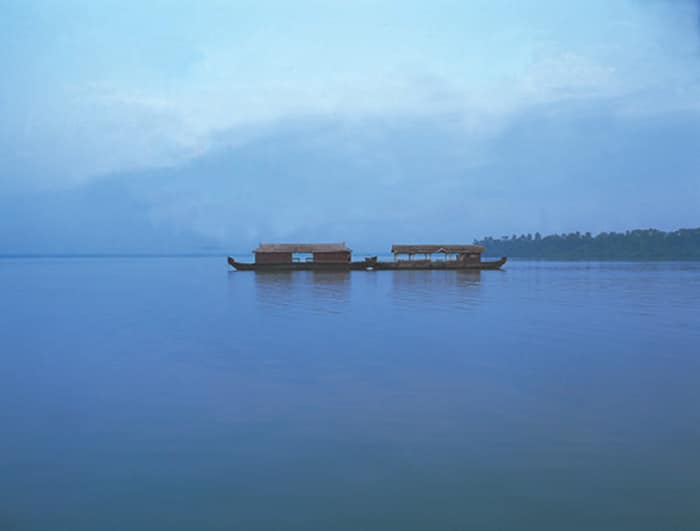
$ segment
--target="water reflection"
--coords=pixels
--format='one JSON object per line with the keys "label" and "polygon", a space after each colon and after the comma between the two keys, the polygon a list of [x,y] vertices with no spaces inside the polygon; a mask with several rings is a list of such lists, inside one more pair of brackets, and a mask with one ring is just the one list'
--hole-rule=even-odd
{"label": "water reflection", "polygon": [[391,272],[392,295],[398,304],[411,307],[425,305],[439,309],[452,309],[473,306],[478,303],[482,271],[435,271],[397,271]]}
{"label": "water reflection", "polygon": [[351,271],[289,271],[287,272],[258,272],[254,274],[255,289],[257,301],[265,307],[286,307],[292,305],[298,308],[315,311],[338,311],[341,306],[350,300]]}

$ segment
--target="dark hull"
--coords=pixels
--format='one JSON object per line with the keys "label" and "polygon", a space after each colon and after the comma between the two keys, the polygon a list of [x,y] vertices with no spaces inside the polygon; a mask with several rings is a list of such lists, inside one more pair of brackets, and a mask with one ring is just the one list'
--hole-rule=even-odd
{"label": "dark hull", "polygon": [[297,262],[277,264],[247,263],[238,262],[228,256],[228,263],[237,270],[242,271],[338,271],[361,270],[493,270],[500,269],[508,260],[504,257],[496,261],[463,262],[455,261],[409,261],[379,262],[375,257],[358,262],[340,263]]}
{"label": "dark hull", "polygon": [[369,259],[359,262],[337,263],[301,262],[296,262],[276,264],[252,263],[248,263],[238,262],[231,257],[228,257],[228,263],[237,270],[242,271],[337,271],[366,270],[372,268],[377,264],[376,259]]}
{"label": "dark hull", "polygon": [[501,259],[494,261],[463,262],[457,261],[406,261],[384,262],[378,262],[374,268],[378,270],[496,270],[501,268],[507,261],[507,257],[502,257]]}

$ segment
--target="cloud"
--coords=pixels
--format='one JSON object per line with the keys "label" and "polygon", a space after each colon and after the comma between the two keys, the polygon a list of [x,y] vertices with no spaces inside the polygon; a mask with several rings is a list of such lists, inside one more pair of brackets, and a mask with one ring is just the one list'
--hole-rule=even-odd
{"label": "cloud", "polygon": [[[685,219],[680,209],[663,208],[653,201],[642,211],[633,200],[647,201],[653,195],[683,204],[694,195],[688,171],[698,162],[683,153],[696,130],[677,117],[698,115],[700,96],[696,55],[687,52],[697,39],[688,15],[697,16],[695,2],[592,1],[584,5],[546,0],[515,5],[507,2],[424,4],[349,4],[339,10],[320,3],[310,10],[268,5],[248,10],[224,3],[197,10],[187,3],[164,14],[148,5],[118,11],[119,4],[72,3],[69,11],[30,9],[17,2],[0,40],[11,53],[0,59],[5,77],[0,87],[0,199],[16,221],[6,226],[1,240],[12,246],[25,239],[27,244],[102,248],[99,233],[119,232],[103,244],[143,249],[158,248],[247,247],[258,239],[335,239],[338,234],[354,234],[366,244],[424,230],[427,238],[462,239],[500,231],[586,228],[587,217],[622,228],[621,211],[634,220],[675,223]],[[683,185],[683,193],[661,187],[641,165],[662,174],[670,152],[679,163],[672,172]],[[653,126],[665,131],[669,140],[653,135]],[[640,185],[623,190],[629,175]],[[152,30],[154,20],[168,29]]]}
{"label": "cloud", "polygon": [[157,252],[246,251],[261,240],[350,240],[358,250],[381,250],[394,240],[440,239],[464,242],[483,235],[578,230],[621,230],[642,225],[668,229],[692,225],[700,195],[696,170],[700,162],[693,140],[700,135],[698,114],[628,116],[617,113],[614,104],[567,101],[524,109],[486,143],[464,131],[459,115],[421,118],[369,118],[352,123],[330,119],[287,121],[257,132],[254,139],[242,142],[236,132],[220,134],[216,148],[177,165],[116,175],[58,193],[23,196],[22,201],[6,199],[0,206],[9,221],[0,228],[0,247],[6,252]]}
{"label": "cloud", "polygon": [[649,5],[653,3],[662,4],[672,9],[680,14],[682,18],[688,21],[693,21],[698,37],[700,37],[700,0],[637,0]]}
{"label": "cloud", "polygon": [[236,129],[239,135],[292,120],[333,119],[343,120],[435,118],[445,114],[460,115],[464,129],[488,140],[527,108],[567,100],[619,100],[627,107],[649,110],[696,105],[699,88],[679,53],[681,32],[666,27],[636,2],[595,2],[584,7],[544,1],[506,10],[506,2],[485,2],[477,8],[448,2],[439,9],[409,4],[400,10],[388,3],[371,7],[358,3],[334,10],[322,3],[302,13],[284,6],[263,5],[256,11],[215,3],[207,9],[130,6],[123,11],[117,3],[76,2],[64,11],[20,2],[9,12],[2,44],[13,52],[0,60],[7,74],[0,90],[0,108],[4,119],[0,127],[3,191],[68,186],[116,172],[178,164],[215,146],[219,131]]}

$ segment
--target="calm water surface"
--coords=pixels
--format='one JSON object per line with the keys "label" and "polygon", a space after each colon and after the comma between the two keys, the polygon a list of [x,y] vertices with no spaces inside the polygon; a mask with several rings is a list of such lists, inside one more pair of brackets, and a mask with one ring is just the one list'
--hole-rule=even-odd
{"label": "calm water surface", "polygon": [[512,263],[506,271],[471,274],[450,271],[257,274],[228,272],[223,258],[0,259],[0,530],[466,530],[700,530],[700,263]]}

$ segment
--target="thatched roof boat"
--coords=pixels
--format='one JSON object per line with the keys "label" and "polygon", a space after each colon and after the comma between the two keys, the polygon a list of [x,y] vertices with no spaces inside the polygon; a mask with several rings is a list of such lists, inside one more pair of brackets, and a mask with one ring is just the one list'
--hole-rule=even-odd
{"label": "thatched roof boat", "polygon": [[[273,271],[292,270],[423,270],[441,269],[467,270],[498,269],[506,263],[506,257],[496,261],[481,261],[481,255],[484,251],[483,246],[473,245],[439,244],[411,245],[396,244],[391,247],[394,261],[380,262],[376,256],[353,262],[351,258],[352,251],[343,243],[332,243],[303,244],[295,243],[271,243],[261,244],[253,252],[255,256],[255,263],[241,263],[228,256],[228,263],[237,270]],[[303,257],[294,256],[299,254],[308,255]],[[414,258],[423,255],[422,259]]]}
{"label": "thatched roof boat", "polygon": [[[351,258],[352,250],[342,243],[262,243],[253,252],[255,256],[255,263],[241,263],[229,257],[228,262],[231,266],[239,270],[282,271],[287,270],[335,270],[366,269],[371,266],[372,261],[352,262]],[[306,255],[300,257],[294,255]]]}

